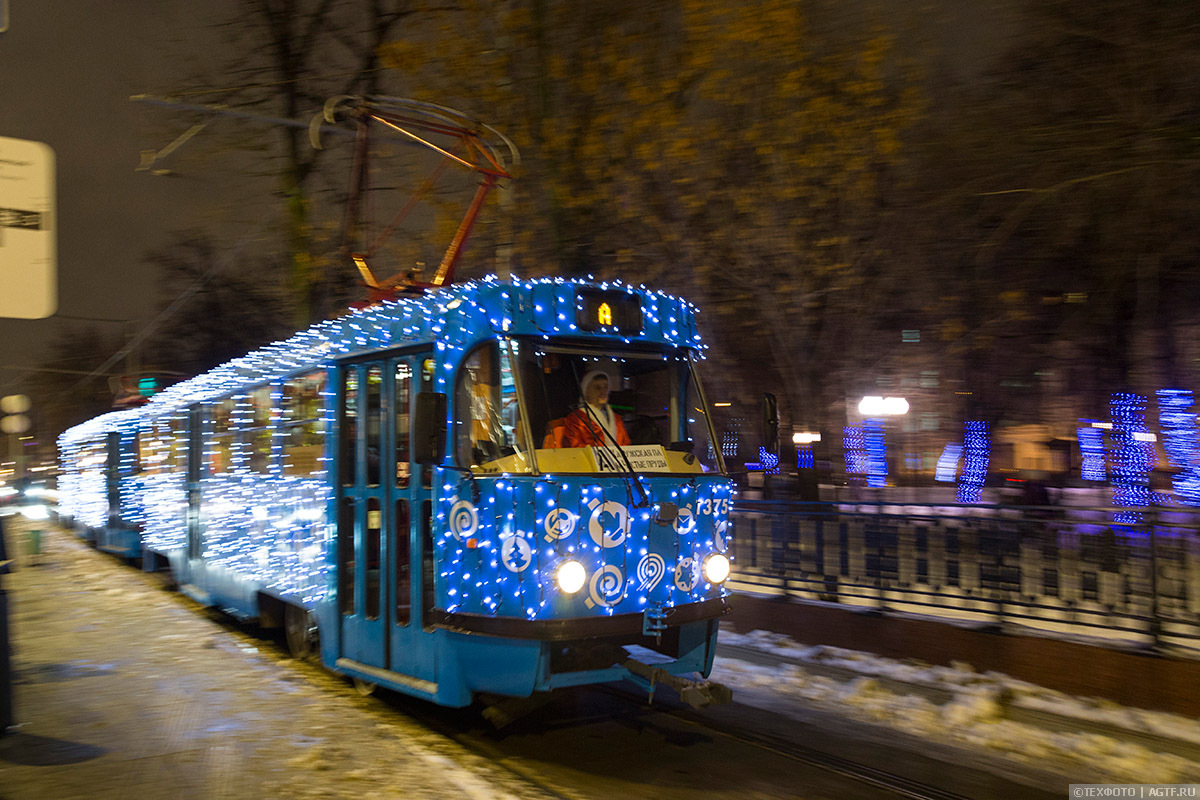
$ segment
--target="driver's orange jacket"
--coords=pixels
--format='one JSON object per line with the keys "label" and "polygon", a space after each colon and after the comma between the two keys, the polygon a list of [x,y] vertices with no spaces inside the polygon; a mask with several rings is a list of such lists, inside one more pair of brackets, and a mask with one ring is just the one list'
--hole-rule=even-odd
{"label": "driver's orange jacket", "polygon": [[[599,446],[605,444],[612,444],[608,437],[603,433],[598,423],[590,418],[584,409],[580,408],[573,411],[567,415],[563,422],[562,446],[573,447]],[[620,415],[613,413],[616,443],[622,446],[629,446],[631,442]]]}

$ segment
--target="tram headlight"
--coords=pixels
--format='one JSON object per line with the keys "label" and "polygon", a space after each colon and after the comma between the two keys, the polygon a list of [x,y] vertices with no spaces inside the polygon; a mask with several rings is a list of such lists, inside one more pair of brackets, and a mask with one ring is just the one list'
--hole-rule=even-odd
{"label": "tram headlight", "polygon": [[561,564],[555,573],[557,585],[561,591],[567,594],[574,594],[582,588],[586,579],[586,571],[582,564],[577,561],[569,560]]}
{"label": "tram headlight", "polygon": [[705,578],[709,583],[716,584],[722,583],[729,577],[730,571],[730,561],[725,555],[718,553],[713,553],[706,558],[703,563],[703,573]]}

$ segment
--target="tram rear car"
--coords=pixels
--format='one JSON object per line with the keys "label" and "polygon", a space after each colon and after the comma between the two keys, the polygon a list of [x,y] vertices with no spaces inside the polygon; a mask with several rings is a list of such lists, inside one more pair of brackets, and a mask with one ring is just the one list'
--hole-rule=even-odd
{"label": "tram rear car", "polygon": [[60,499],[58,506],[59,518],[73,527],[80,537],[101,549],[131,559],[141,556],[141,534],[129,521],[139,516],[135,504],[139,502],[136,450],[140,420],[135,410],[122,410],[102,415],[71,429],[60,438],[60,450],[71,457],[64,457],[58,480]]}
{"label": "tram rear car", "polygon": [[[316,639],[323,664],[347,676],[451,706],[468,705],[476,694],[523,697],[555,688],[629,678],[644,683],[711,670],[719,617],[726,611],[727,531],[731,496],[696,369],[702,350],[693,307],[678,298],[634,287],[555,281],[510,282],[488,279],[352,312],[169,388],[129,414],[137,426],[134,501],[123,504],[121,526],[139,532],[145,567],[169,566],[183,591],[232,613],[286,626],[290,647],[300,654]],[[621,417],[629,444],[620,447],[609,437],[582,445],[562,439],[563,423],[580,401],[582,376],[598,371],[610,378],[609,406]],[[72,428],[60,440],[64,473],[94,462],[93,437]],[[80,509],[96,498],[97,486],[81,479],[71,485]]]}

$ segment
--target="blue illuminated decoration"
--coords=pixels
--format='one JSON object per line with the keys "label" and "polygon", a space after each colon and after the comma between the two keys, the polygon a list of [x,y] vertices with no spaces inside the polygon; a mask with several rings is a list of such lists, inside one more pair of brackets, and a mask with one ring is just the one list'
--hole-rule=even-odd
{"label": "blue illuminated decoration", "polygon": [[1162,389],[1157,392],[1160,428],[1163,436],[1163,447],[1170,465],[1178,471],[1171,479],[1175,497],[1183,505],[1200,506],[1200,431],[1197,427],[1197,415],[1194,410],[1194,397],[1192,392],[1187,390]]}
{"label": "blue illuminated decoration", "polygon": [[886,453],[885,420],[881,418],[867,418],[863,424],[863,435],[865,444],[867,485],[871,487],[883,487],[887,485],[888,468]]}
{"label": "blue illuminated decoration", "polygon": [[1135,510],[1149,505],[1151,497],[1148,476],[1154,462],[1154,439],[1145,426],[1146,397],[1137,394],[1120,392],[1111,394],[1110,411],[1112,423],[1111,450],[1113,505],[1126,510],[1113,515],[1117,523],[1140,523],[1145,515]]}
{"label": "blue illuminated decoration", "polygon": [[778,454],[770,451],[760,445],[759,450],[759,464],[762,471],[768,474],[779,474],[779,466],[780,460]]}
{"label": "blue illuminated decoration", "polygon": [[1077,435],[1081,457],[1081,476],[1083,480],[1092,481],[1107,481],[1106,457],[1104,435],[1104,428],[1096,426],[1091,420],[1080,420],[1085,424],[1077,429]]}
{"label": "blue illuminated decoration", "polygon": [[982,489],[986,481],[990,459],[990,433],[989,424],[985,421],[965,421],[964,426],[964,442],[963,449],[965,456],[962,472],[959,478],[956,498],[959,503],[979,503],[982,499]]}
{"label": "blue illuminated decoration", "polygon": [[843,446],[846,472],[851,475],[861,476],[866,475],[868,470],[865,445],[865,439],[863,429],[857,426],[844,426],[843,431]]}
{"label": "blue illuminated decoration", "polygon": [[959,462],[962,456],[963,446],[958,443],[948,443],[945,447],[937,462],[935,480],[942,482],[956,482]]}
{"label": "blue illuminated decoration", "polygon": [[[650,506],[631,506],[627,486],[592,476],[559,477],[545,476],[536,481],[505,479],[493,481],[457,476],[446,470],[438,519],[442,534],[436,544],[439,565],[438,605],[449,611],[540,619],[549,617],[642,612],[650,602],[670,606],[709,596],[720,590],[704,582],[696,568],[709,553],[726,551],[731,487],[724,482],[693,486],[669,477],[644,479],[650,495]],[[563,595],[554,584],[555,568],[568,558],[582,562],[589,578],[583,590],[574,596]],[[654,506],[674,502],[680,512],[672,527],[654,524]]]}
{"label": "blue illuminated decoration", "polygon": [[809,469],[814,468],[815,464],[814,457],[813,445],[809,444],[800,444],[797,449],[797,467],[800,469]]}

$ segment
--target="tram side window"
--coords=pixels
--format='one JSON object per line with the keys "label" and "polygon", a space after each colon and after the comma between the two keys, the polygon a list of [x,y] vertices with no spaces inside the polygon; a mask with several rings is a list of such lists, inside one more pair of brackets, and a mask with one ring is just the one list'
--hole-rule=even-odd
{"label": "tram side window", "polygon": [[123,435],[121,449],[121,476],[138,475],[143,469],[141,441],[143,435],[135,431]]}
{"label": "tram side window", "polygon": [[271,411],[271,386],[261,386],[238,398],[239,404],[239,431],[238,435],[242,465],[251,472],[267,474],[271,462],[272,440]]}
{"label": "tram side window", "polygon": [[206,410],[207,420],[206,428],[210,435],[204,451],[205,456],[206,472],[210,476],[229,472],[232,468],[232,456],[234,451],[235,431],[234,425],[235,415],[235,402],[233,398],[227,398],[207,406]]}
{"label": "tram side window", "polygon": [[396,472],[395,479],[397,488],[404,488],[409,485],[410,475],[410,422],[411,378],[412,370],[406,362],[398,362],[395,366],[394,385],[395,409],[395,452]]}
{"label": "tram side window", "polygon": [[166,474],[170,468],[171,444],[168,418],[157,418],[149,421],[149,427],[142,431],[138,440],[139,450],[139,460],[146,475]]}
{"label": "tram side window", "polygon": [[105,469],[107,461],[106,447],[104,441],[94,441],[88,443],[80,452],[77,462],[77,466],[80,472],[101,472]]}
{"label": "tram side window", "polygon": [[342,374],[342,400],[339,441],[338,446],[342,485],[351,486],[357,482],[356,473],[357,457],[356,450],[358,435],[359,384],[357,368],[349,365]]}
{"label": "tram side window", "polygon": [[323,393],[326,385],[326,374],[322,371],[299,376],[289,380],[282,386],[282,413],[283,471],[285,475],[310,476],[324,471],[325,467],[322,461],[326,426],[324,415]]}
{"label": "tram side window", "polygon": [[170,442],[170,451],[168,467],[172,473],[182,473],[186,471],[187,467],[188,440],[187,419],[183,416],[171,417],[168,423],[168,434]]}
{"label": "tram side window", "polygon": [[144,473],[150,475],[168,474],[182,469],[181,454],[186,446],[186,441],[180,441],[182,430],[180,421],[175,417],[161,416],[149,421],[149,427],[142,430],[140,438],[140,460]]}
{"label": "tram side window", "polygon": [[[525,448],[521,434],[514,373],[506,351],[500,349],[495,341],[480,346],[465,359],[458,378],[455,400],[455,437],[458,463],[465,466],[481,465],[522,452]],[[506,465],[506,471],[524,470],[528,468],[524,462]]]}
{"label": "tram side window", "polygon": [[371,366],[367,371],[365,392],[366,408],[364,417],[367,463],[367,484],[371,486],[379,486],[382,457],[381,449],[383,424],[383,370],[377,366]]}
{"label": "tram side window", "polygon": [[139,460],[143,467],[143,472],[148,475],[156,473],[158,464],[155,458],[155,453],[158,448],[158,442],[155,431],[152,424],[150,429],[143,431],[139,439]]}

